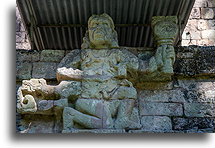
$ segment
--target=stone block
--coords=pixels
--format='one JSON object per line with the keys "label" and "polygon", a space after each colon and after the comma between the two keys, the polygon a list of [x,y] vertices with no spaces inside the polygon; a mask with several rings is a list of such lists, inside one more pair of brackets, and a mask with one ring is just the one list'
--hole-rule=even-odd
{"label": "stone block", "polygon": [[199,129],[197,130],[202,129],[200,130],[205,129],[209,129],[214,130],[215,126],[215,119],[213,118],[181,118],[175,117],[177,118],[173,118],[173,129],[176,130],[184,130]]}
{"label": "stone block", "polygon": [[143,90],[139,92],[139,100],[146,102],[181,102],[181,103],[185,102],[183,95],[183,93],[181,89],[177,89],[173,90],[157,90],[151,91],[147,90]]}
{"label": "stone block", "polygon": [[205,31],[201,31],[202,38],[205,39],[215,39],[215,30],[203,30]]}
{"label": "stone block", "polygon": [[149,115],[166,116],[181,116],[183,115],[183,111],[182,104],[178,103],[163,103],[147,102],[148,103],[141,101],[140,104],[139,108],[140,112],[140,115]]}
{"label": "stone block", "polygon": [[39,61],[39,52],[34,51],[22,50],[16,50],[16,61],[21,62],[34,62]]}
{"label": "stone block", "polygon": [[23,62],[25,63],[21,62],[16,62],[16,78],[21,80],[24,79],[30,79],[31,77],[32,64],[28,62]]}
{"label": "stone block", "polygon": [[214,103],[215,101],[215,84],[214,80],[179,80],[178,83],[179,87],[183,88],[182,91],[185,101],[189,103]]}
{"label": "stone block", "polygon": [[[127,132],[123,129],[74,129],[66,132],[67,133],[91,133],[96,134],[94,133],[99,134],[97,133],[103,134],[118,133],[116,134],[125,133]],[[64,133],[64,131],[61,132]]]}
{"label": "stone block", "polygon": [[56,79],[56,71],[57,65],[56,63],[40,62],[35,62],[34,64],[33,62],[33,67],[32,78],[37,78],[52,79]]}
{"label": "stone block", "polygon": [[213,19],[215,15],[215,13],[214,9],[210,8],[201,8],[201,18],[206,19]]}
{"label": "stone block", "polygon": [[205,30],[215,30],[215,20],[199,20],[198,23],[198,30],[202,30],[200,31]]}
{"label": "stone block", "polygon": [[16,32],[16,43],[20,43],[25,42],[26,38],[26,36],[25,32]]}
{"label": "stone block", "polygon": [[20,24],[20,30],[21,32],[25,32],[25,34],[27,34],[26,30],[22,22]]}
{"label": "stone block", "polygon": [[208,24],[207,26],[208,22],[207,20],[199,20],[198,23],[198,30],[204,30],[208,29]]}
{"label": "stone block", "polygon": [[19,132],[22,133],[55,133],[54,128],[55,125],[54,120],[52,116],[48,117],[48,115],[45,119],[39,116],[36,116],[35,119],[30,119],[32,118],[26,117],[29,119],[23,119],[19,122],[21,122],[19,127],[17,128],[19,128]]}
{"label": "stone block", "polygon": [[20,50],[16,50],[16,61],[21,62],[31,62],[32,58],[31,59],[31,54],[30,54],[27,52],[23,52]]}
{"label": "stone block", "polygon": [[197,45],[197,41],[196,40],[186,39],[183,38],[182,43],[181,41],[181,46],[186,46],[193,45]]}
{"label": "stone block", "polygon": [[16,43],[16,49],[23,49],[30,50],[31,48],[30,43],[26,42],[22,42],[24,43]]}
{"label": "stone block", "polygon": [[164,131],[166,130],[146,130],[148,129],[144,130],[143,129],[139,130],[129,130],[128,133],[140,134],[151,133],[149,134],[154,133],[183,133],[181,132],[170,130]]}
{"label": "stone block", "polygon": [[21,27],[20,25],[20,21],[18,19],[16,22],[16,32],[19,32]]}
{"label": "stone block", "polygon": [[194,40],[201,39],[201,33],[197,30],[192,30],[188,33],[190,33],[190,39]]}
{"label": "stone block", "polygon": [[193,8],[191,11],[190,18],[192,19],[196,19],[200,18],[200,8]]}
{"label": "stone block", "polygon": [[215,30],[215,20],[207,20],[208,24],[208,29],[213,30]]}
{"label": "stone block", "polygon": [[185,31],[187,32],[191,30],[197,30],[197,21],[199,20],[194,19],[192,20],[188,20],[188,21],[184,30]]}
{"label": "stone block", "polygon": [[194,59],[176,59],[174,66],[174,70],[175,74],[180,74],[186,76],[192,76],[196,74],[196,69],[195,71],[196,66],[195,61]]}
{"label": "stone block", "polygon": [[40,61],[43,62],[60,62],[64,56],[64,50],[43,50],[41,53]]}
{"label": "stone block", "polygon": [[215,1],[213,0],[206,0],[207,6],[205,7],[215,7]]}
{"label": "stone block", "polygon": [[206,0],[196,0],[193,7],[197,7],[201,8],[202,7],[207,7],[207,3]]}
{"label": "stone block", "polygon": [[[213,47],[203,47],[191,46],[187,48],[189,48],[192,49],[193,53],[193,58],[189,59],[187,59],[177,58],[174,65],[174,70],[175,74],[179,74],[185,76],[197,76],[210,75],[214,75],[215,73],[215,48]],[[178,51],[177,55],[179,53]]]}
{"label": "stone block", "polygon": [[32,51],[34,52],[31,52],[31,61],[34,62],[38,62],[40,59],[40,53],[36,51]]}
{"label": "stone block", "polygon": [[202,40],[197,40],[197,45],[202,46],[215,46],[215,39],[200,39]]}
{"label": "stone block", "polygon": [[136,87],[143,90],[169,90],[173,88],[173,83],[171,82],[143,82],[142,83],[138,83],[137,82]]}
{"label": "stone block", "polygon": [[142,129],[145,130],[152,131],[159,130],[164,131],[168,131],[172,130],[172,126],[171,119],[169,117],[165,116],[143,116],[141,119]]}
{"label": "stone block", "polygon": [[176,57],[179,58],[186,58],[184,59],[193,58],[194,57],[194,53],[192,52],[181,52],[177,53]]}
{"label": "stone block", "polygon": [[214,109],[215,105],[212,103],[185,103],[184,106],[184,110],[185,116],[190,117],[215,117],[215,107]]}
{"label": "stone block", "polygon": [[210,44],[210,43],[209,39],[200,39],[202,40],[197,40],[197,45],[202,46],[209,46]]}

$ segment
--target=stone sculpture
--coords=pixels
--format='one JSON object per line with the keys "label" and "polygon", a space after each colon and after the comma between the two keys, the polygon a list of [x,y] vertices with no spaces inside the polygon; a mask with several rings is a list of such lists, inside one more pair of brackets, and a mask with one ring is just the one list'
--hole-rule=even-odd
{"label": "stone sculpture", "polygon": [[[88,30],[83,40],[82,49],[76,49],[69,53],[61,62],[58,66],[57,73],[57,80],[59,81],[59,85],[55,86],[47,85],[45,79],[38,79],[24,80],[22,85],[18,91],[17,111],[21,113],[46,114],[55,114],[59,122],[62,116],[63,120],[63,133],[71,132],[75,129],[132,129],[140,128],[140,123],[137,106],[136,107],[137,92],[133,84],[133,80],[137,79],[146,75],[148,76],[147,80],[156,80],[157,73],[168,77],[172,75],[173,71],[172,67],[174,62],[174,49],[172,44],[177,32],[176,17],[154,17],[152,23],[154,30],[155,39],[158,46],[155,56],[151,57],[149,61],[143,61],[135,55],[127,50],[119,48],[116,31],[114,29],[114,23],[110,16],[106,14],[94,15],[89,18],[88,23]],[[162,29],[167,29],[169,33],[165,34]]]}

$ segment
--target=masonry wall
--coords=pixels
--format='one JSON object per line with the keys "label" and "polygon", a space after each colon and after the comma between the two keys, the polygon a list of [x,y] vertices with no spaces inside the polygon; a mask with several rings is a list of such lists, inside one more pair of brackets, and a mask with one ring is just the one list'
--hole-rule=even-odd
{"label": "masonry wall", "polygon": [[214,46],[215,44],[215,0],[196,0],[190,15],[189,19],[182,36],[182,46],[194,45],[205,46]]}
{"label": "masonry wall", "polygon": [[[142,90],[138,90],[138,106],[141,123],[141,128],[136,130],[130,130],[131,133],[146,132],[181,132],[185,133],[194,132],[215,132],[215,60],[215,0],[196,0],[195,4],[192,10],[189,20],[182,37],[182,45],[187,47],[176,47],[176,61],[174,67],[175,74],[171,82],[153,83],[146,83]],[[33,78],[43,78],[47,80],[48,84],[58,85],[56,78],[56,69],[58,64],[69,51],[63,50],[48,50],[38,51],[30,50],[30,45],[17,8],[16,9],[16,50],[17,54],[16,61],[16,84],[17,90],[23,80]],[[26,121],[22,120],[21,115],[17,114],[17,132],[27,132],[32,133],[36,132],[55,133],[54,126],[57,123],[53,117],[47,117],[37,116],[34,120],[30,119]],[[148,55],[144,51],[138,51]],[[199,47],[201,46],[208,46],[206,47]]]}
{"label": "masonry wall", "polygon": [[[141,129],[127,131],[132,133],[149,132],[181,132],[185,133],[194,132],[215,132],[215,64],[215,46],[208,47],[191,46],[187,47],[176,47],[176,61],[174,67],[175,74],[171,82],[145,83],[141,90],[138,90],[138,99],[137,103],[141,122]],[[58,84],[56,80],[56,69],[58,64],[61,60],[69,51],[59,50],[44,50],[39,52],[23,50],[17,50],[17,89],[21,83],[22,79],[39,78],[43,78],[47,80],[49,84],[57,85]],[[31,123],[32,125],[28,132],[45,132],[54,133],[53,125],[56,123],[54,119],[50,118],[37,117],[35,120],[22,121],[22,118],[18,116],[17,125],[17,131],[24,131],[30,127],[26,126]],[[142,55],[147,53],[141,49]],[[135,47],[129,50],[135,50]],[[28,123],[23,124],[24,122]]]}

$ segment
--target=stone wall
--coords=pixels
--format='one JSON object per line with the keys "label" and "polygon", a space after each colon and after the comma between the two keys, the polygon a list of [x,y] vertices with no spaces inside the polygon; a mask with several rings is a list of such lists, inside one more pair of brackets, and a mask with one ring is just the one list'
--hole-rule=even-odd
{"label": "stone wall", "polygon": [[24,49],[29,50],[31,49],[29,41],[27,38],[27,36],[24,25],[23,25],[21,17],[17,6],[16,9],[16,49]]}
{"label": "stone wall", "polygon": [[215,44],[215,0],[196,0],[192,10],[186,27],[183,33],[182,38],[182,46],[194,45],[205,46],[214,46]]}
{"label": "stone wall", "polygon": [[[176,48],[176,61],[174,67],[175,74],[171,82],[153,83],[145,83],[141,90],[138,90],[138,98],[139,116],[141,120],[141,129],[126,131],[131,133],[152,132],[183,132],[187,133],[194,132],[215,132],[215,76],[215,47],[208,47],[190,46],[188,47],[180,47]],[[57,84],[55,73],[57,65],[61,60],[69,51],[59,50],[44,50],[39,52],[23,50],[17,50],[17,89],[23,79],[38,78],[45,78],[49,84]],[[29,130],[29,132],[44,132],[53,133],[53,128],[55,123],[54,119],[42,117],[36,117],[36,119],[30,119],[32,126]],[[26,128],[23,123],[24,121],[20,120],[19,116],[17,116],[17,131],[24,131]],[[138,52],[145,53],[144,49]],[[96,132],[108,132],[106,131],[93,131]],[[27,127],[29,123],[25,123]],[[110,131],[114,133],[118,131]],[[135,50],[133,47],[131,50]]]}

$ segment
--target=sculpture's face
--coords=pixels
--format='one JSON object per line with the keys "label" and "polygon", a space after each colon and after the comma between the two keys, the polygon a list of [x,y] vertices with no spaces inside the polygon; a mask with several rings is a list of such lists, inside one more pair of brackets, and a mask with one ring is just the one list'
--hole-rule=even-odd
{"label": "sculpture's face", "polygon": [[88,24],[89,34],[89,38],[90,42],[94,47],[98,49],[102,48],[106,48],[110,47],[112,41],[113,35],[113,31],[111,27],[110,21],[107,19],[103,17],[97,17],[93,19],[92,19],[90,23]]}

